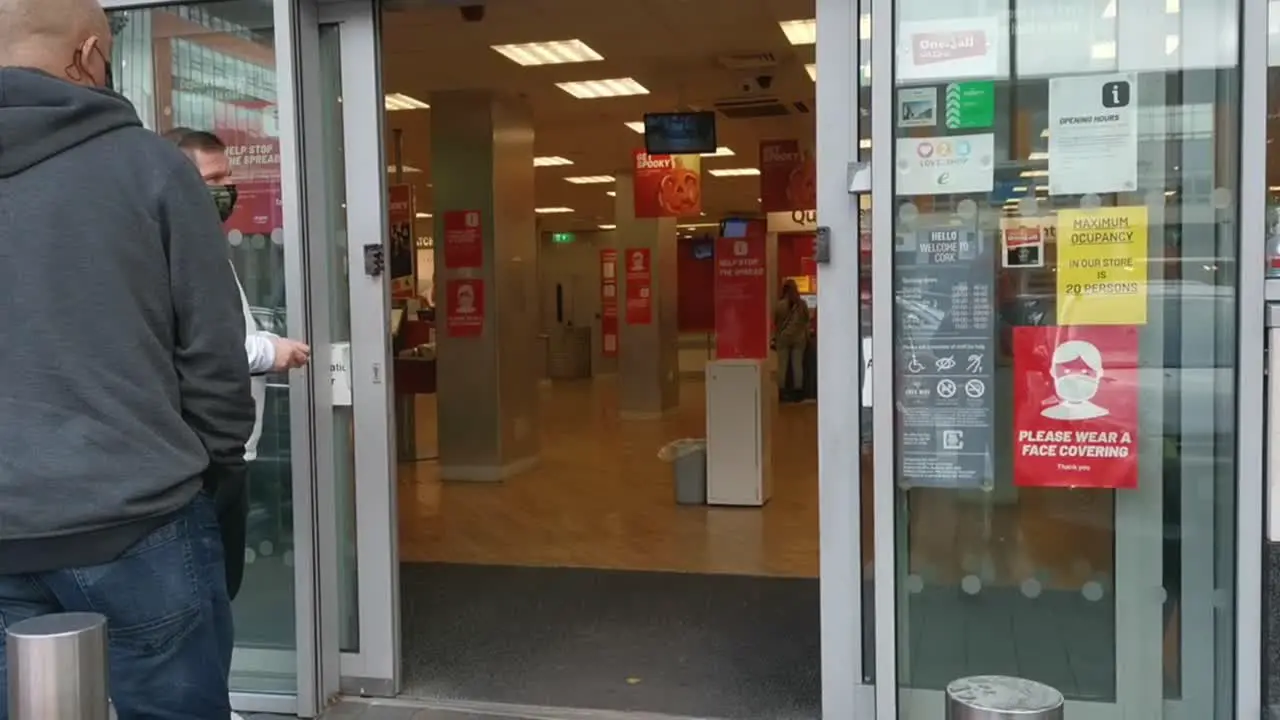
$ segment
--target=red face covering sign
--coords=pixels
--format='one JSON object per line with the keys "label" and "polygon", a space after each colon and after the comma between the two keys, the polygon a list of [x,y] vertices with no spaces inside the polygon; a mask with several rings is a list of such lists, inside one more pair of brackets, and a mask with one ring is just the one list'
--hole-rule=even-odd
{"label": "red face covering sign", "polygon": [[625,312],[626,322],[630,325],[648,325],[652,323],[652,278],[651,255],[649,248],[629,248],[625,250],[626,276],[626,301]]}
{"label": "red face covering sign", "polygon": [[618,251],[614,249],[602,249],[600,253],[601,283],[601,327],[602,341],[601,352],[603,357],[611,358],[618,356],[618,333],[619,329],[618,306]]}
{"label": "red face covering sign", "polygon": [[1138,487],[1138,328],[1133,326],[1016,327],[1013,334],[1015,415],[1014,419],[1015,485],[1027,487],[1061,487],[1127,489]]}

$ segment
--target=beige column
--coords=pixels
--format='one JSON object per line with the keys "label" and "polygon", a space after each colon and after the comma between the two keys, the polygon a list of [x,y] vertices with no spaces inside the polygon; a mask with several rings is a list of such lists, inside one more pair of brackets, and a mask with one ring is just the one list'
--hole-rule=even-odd
{"label": "beige column", "polygon": [[[437,358],[438,429],[441,476],[444,480],[497,481],[531,468],[540,453],[537,432],[537,363],[538,312],[532,116],[526,103],[516,97],[478,91],[435,92],[431,99],[431,163],[437,283]],[[446,261],[446,216],[461,211],[478,212],[482,258],[479,267],[450,267]],[[482,318],[481,329],[450,333],[449,295],[463,290],[473,297],[482,286],[483,302],[468,298]]]}
{"label": "beige column", "polygon": [[[619,173],[617,177],[614,239],[619,255],[619,351],[618,364],[619,412],[622,417],[634,419],[656,418],[676,408],[679,402],[677,291],[677,226],[674,218],[640,219],[635,217],[633,198],[633,177],[631,173]],[[629,288],[629,268],[636,250],[647,250],[650,267],[649,287],[651,308],[649,323],[635,323],[628,318],[627,302],[634,295]]]}

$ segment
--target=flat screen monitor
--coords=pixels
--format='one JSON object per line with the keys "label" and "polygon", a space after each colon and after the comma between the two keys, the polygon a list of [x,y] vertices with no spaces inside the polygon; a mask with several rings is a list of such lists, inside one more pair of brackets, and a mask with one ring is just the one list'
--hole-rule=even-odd
{"label": "flat screen monitor", "polygon": [[742,239],[748,237],[750,221],[745,219],[728,219],[721,222],[720,237],[728,239]]}
{"label": "flat screen monitor", "polygon": [[712,259],[714,252],[713,243],[700,241],[693,245],[692,251],[693,259],[700,260]]}
{"label": "flat screen monitor", "polygon": [[703,111],[699,112],[669,113],[649,113],[644,115],[645,139],[646,152],[652,155],[669,155],[715,153],[717,149],[716,120],[714,112]]}

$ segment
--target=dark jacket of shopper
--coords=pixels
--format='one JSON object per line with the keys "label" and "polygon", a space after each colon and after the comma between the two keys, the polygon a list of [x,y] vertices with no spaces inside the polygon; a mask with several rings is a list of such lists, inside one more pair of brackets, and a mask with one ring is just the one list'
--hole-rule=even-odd
{"label": "dark jacket of shopper", "polygon": [[172,144],[143,128],[131,104],[113,92],[83,88],[34,70],[0,68],[0,282],[5,306],[0,314],[0,574],[38,572],[110,562],[185,506],[205,486],[244,482],[244,448],[255,418],[244,346],[245,324],[217,212],[195,168]]}

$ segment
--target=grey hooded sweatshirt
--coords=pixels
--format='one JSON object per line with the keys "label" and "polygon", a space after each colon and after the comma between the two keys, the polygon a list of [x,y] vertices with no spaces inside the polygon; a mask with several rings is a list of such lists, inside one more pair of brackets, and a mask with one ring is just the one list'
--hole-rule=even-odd
{"label": "grey hooded sweatshirt", "polygon": [[41,572],[110,562],[189,503],[202,487],[244,482],[244,446],[256,419],[244,346],[246,327],[216,208],[191,162],[169,142],[143,128],[131,103],[112,92],[81,87],[35,70],[0,67],[0,365],[0,574]]}

